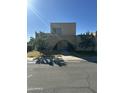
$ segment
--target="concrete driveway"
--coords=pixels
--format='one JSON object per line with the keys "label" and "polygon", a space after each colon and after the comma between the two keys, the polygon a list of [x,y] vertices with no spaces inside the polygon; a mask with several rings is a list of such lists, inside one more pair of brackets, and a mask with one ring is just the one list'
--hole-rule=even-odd
{"label": "concrete driveway", "polygon": [[28,64],[27,69],[27,93],[97,93],[97,64],[95,63],[83,61],[79,61],[81,62],[68,62],[66,66],[60,67],[56,65],[55,66],[51,66],[44,64]]}

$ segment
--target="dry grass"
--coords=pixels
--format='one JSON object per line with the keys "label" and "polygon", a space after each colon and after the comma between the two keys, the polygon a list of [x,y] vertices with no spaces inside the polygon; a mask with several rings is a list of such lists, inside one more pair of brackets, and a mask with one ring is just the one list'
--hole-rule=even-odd
{"label": "dry grass", "polygon": [[37,58],[43,55],[44,54],[37,51],[32,51],[27,53],[27,57],[32,58]]}

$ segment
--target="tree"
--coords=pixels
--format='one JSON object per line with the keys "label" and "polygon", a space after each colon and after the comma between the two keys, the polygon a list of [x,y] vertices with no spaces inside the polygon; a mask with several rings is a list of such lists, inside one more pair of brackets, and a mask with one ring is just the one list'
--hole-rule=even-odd
{"label": "tree", "polygon": [[94,36],[91,32],[91,35],[90,32],[85,33],[87,34],[82,34],[80,35],[81,41],[79,45],[79,47],[84,48],[90,48],[88,47],[92,48],[90,47],[95,48],[95,40],[94,42],[95,38]]}
{"label": "tree", "polygon": [[35,49],[39,51],[41,51],[47,48],[48,46],[48,39],[47,41],[48,38],[46,34],[42,32],[40,32],[40,35],[35,38]]}
{"label": "tree", "polygon": [[30,41],[28,43],[27,50],[34,50],[41,51],[47,48],[48,46],[48,41],[47,43],[48,39],[47,41],[48,38],[46,34],[42,32],[39,33],[35,32],[36,36],[35,34],[35,38],[31,37],[30,36]]}
{"label": "tree", "polygon": [[32,46],[27,44],[27,52],[29,52],[33,50]]}
{"label": "tree", "polygon": [[[30,50],[34,50],[35,44],[35,38],[31,37],[30,36],[30,40],[27,44],[27,51],[28,49]],[[29,48],[30,48],[31,49],[29,49]]]}

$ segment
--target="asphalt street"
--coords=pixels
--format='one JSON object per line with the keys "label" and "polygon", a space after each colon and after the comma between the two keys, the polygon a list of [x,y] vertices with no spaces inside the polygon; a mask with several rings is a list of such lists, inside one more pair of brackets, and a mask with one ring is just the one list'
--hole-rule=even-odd
{"label": "asphalt street", "polygon": [[27,93],[97,93],[97,64],[95,63],[83,61],[81,62],[72,62],[67,63],[67,65],[62,67],[56,66],[58,65],[51,66],[44,64],[40,64],[28,63],[27,66]]}

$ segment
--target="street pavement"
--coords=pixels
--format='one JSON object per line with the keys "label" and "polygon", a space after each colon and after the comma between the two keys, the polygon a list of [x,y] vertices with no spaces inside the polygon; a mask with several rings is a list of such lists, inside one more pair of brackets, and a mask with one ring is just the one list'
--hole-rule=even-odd
{"label": "street pavement", "polygon": [[62,67],[57,66],[59,65],[50,66],[46,64],[40,64],[28,63],[27,66],[27,93],[97,93],[97,64],[95,63],[85,61],[82,61],[78,62],[67,62],[67,65]]}

